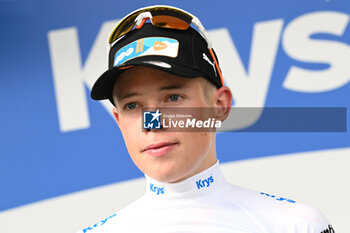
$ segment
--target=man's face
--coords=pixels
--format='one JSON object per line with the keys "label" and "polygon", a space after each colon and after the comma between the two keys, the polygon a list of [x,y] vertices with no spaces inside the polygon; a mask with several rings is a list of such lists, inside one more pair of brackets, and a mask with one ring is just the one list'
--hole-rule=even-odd
{"label": "man's face", "polygon": [[[116,120],[123,135],[124,140],[129,153],[136,166],[143,172],[149,176],[160,181],[167,182],[177,182],[183,180],[208,168],[216,162],[215,145],[215,133],[201,132],[169,132],[165,129],[159,130],[145,130],[141,128],[142,115],[140,110],[144,107],[151,107],[156,109],[163,107],[207,107],[211,106],[211,100],[205,100],[202,85],[199,78],[191,79],[179,77],[156,69],[139,66],[134,68],[127,70],[119,76],[114,89],[115,96],[114,100],[116,104],[117,108],[113,110]],[[215,88],[209,91],[215,92]]]}

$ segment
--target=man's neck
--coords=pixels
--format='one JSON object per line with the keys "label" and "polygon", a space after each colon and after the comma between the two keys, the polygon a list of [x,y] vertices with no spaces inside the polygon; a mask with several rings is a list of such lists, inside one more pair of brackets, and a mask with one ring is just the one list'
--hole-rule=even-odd
{"label": "man's neck", "polygon": [[171,183],[161,182],[151,178],[146,175],[147,184],[146,187],[146,195],[151,198],[162,199],[171,199],[196,197],[204,195],[208,195],[219,190],[223,187],[227,185],[223,175],[219,167],[219,160],[214,165],[207,169],[201,172],[182,181],[175,183]]}

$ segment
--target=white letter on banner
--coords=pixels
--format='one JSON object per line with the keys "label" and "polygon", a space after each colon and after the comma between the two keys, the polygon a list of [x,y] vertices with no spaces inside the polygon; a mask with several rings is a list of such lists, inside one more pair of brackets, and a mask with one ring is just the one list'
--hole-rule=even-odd
{"label": "white letter on banner", "polygon": [[[262,113],[262,108],[265,104],[266,97],[278,49],[283,23],[282,19],[255,23],[248,67],[248,72],[246,72],[240,57],[227,29],[212,30],[209,32],[213,42],[214,48],[217,52],[225,83],[232,91],[234,98],[234,108],[232,108],[229,117],[223,123],[221,130],[233,130],[247,127],[255,123],[260,117]],[[257,107],[253,109],[247,109],[248,112],[242,110],[242,107]]]}
{"label": "white letter on banner", "polygon": [[70,28],[66,29],[56,30],[48,33],[49,47],[50,51],[53,74],[54,87],[56,95],[56,99],[58,114],[60,129],[63,132],[80,129],[90,127],[89,118],[87,105],[81,70],[81,58],[77,32],[75,28]]}
{"label": "white letter on banner", "polygon": [[[104,23],[93,45],[83,69],[81,66],[81,58],[79,44],[78,34],[75,28],[71,28],[49,31],[48,36],[53,73],[58,114],[59,118],[60,129],[64,132],[82,129],[89,127],[89,118],[87,104],[87,100],[84,88],[84,83],[91,89],[94,82],[108,67],[108,48],[107,41],[108,35],[118,21],[109,21]],[[111,110],[113,106],[107,101],[101,102],[112,116]]]}
{"label": "white letter on banner", "polygon": [[325,33],[340,36],[342,35],[349,21],[349,15],[338,12],[325,11],[323,12],[310,13],[299,17],[287,25],[283,37],[283,47],[287,54],[293,58],[300,61],[307,62],[329,64],[330,68],[323,70],[309,70],[301,68],[295,66],[291,67],[283,84],[284,88],[295,91],[306,92],[320,92],[329,91],[340,87],[348,83],[350,79],[350,71],[349,67],[350,55],[350,46],[345,43],[322,39],[311,39],[310,37],[315,34]]}

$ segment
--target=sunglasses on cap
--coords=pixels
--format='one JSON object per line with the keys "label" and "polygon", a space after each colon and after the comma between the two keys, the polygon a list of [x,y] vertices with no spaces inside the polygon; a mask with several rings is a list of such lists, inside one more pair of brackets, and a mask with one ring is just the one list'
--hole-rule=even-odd
{"label": "sunglasses on cap", "polygon": [[110,47],[127,33],[135,29],[139,29],[143,26],[146,21],[150,20],[153,26],[161,28],[167,28],[181,30],[187,30],[192,24],[196,26],[200,34],[204,38],[208,45],[208,49],[212,57],[220,78],[222,86],[224,86],[223,78],[216,58],[212,49],[212,45],[211,41],[207,32],[197,17],[181,9],[169,6],[159,5],[151,6],[139,9],[129,14],[121,20],[119,22],[115,27],[110,34],[108,42]]}

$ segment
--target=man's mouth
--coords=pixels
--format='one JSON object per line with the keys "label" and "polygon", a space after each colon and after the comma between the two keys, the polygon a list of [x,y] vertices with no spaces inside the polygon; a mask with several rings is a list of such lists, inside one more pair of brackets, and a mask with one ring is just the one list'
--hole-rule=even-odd
{"label": "man's mouth", "polygon": [[156,157],[161,156],[167,153],[172,150],[172,149],[178,145],[178,143],[176,142],[161,142],[159,143],[151,144],[146,147],[145,148],[142,152],[145,152],[150,155]]}

